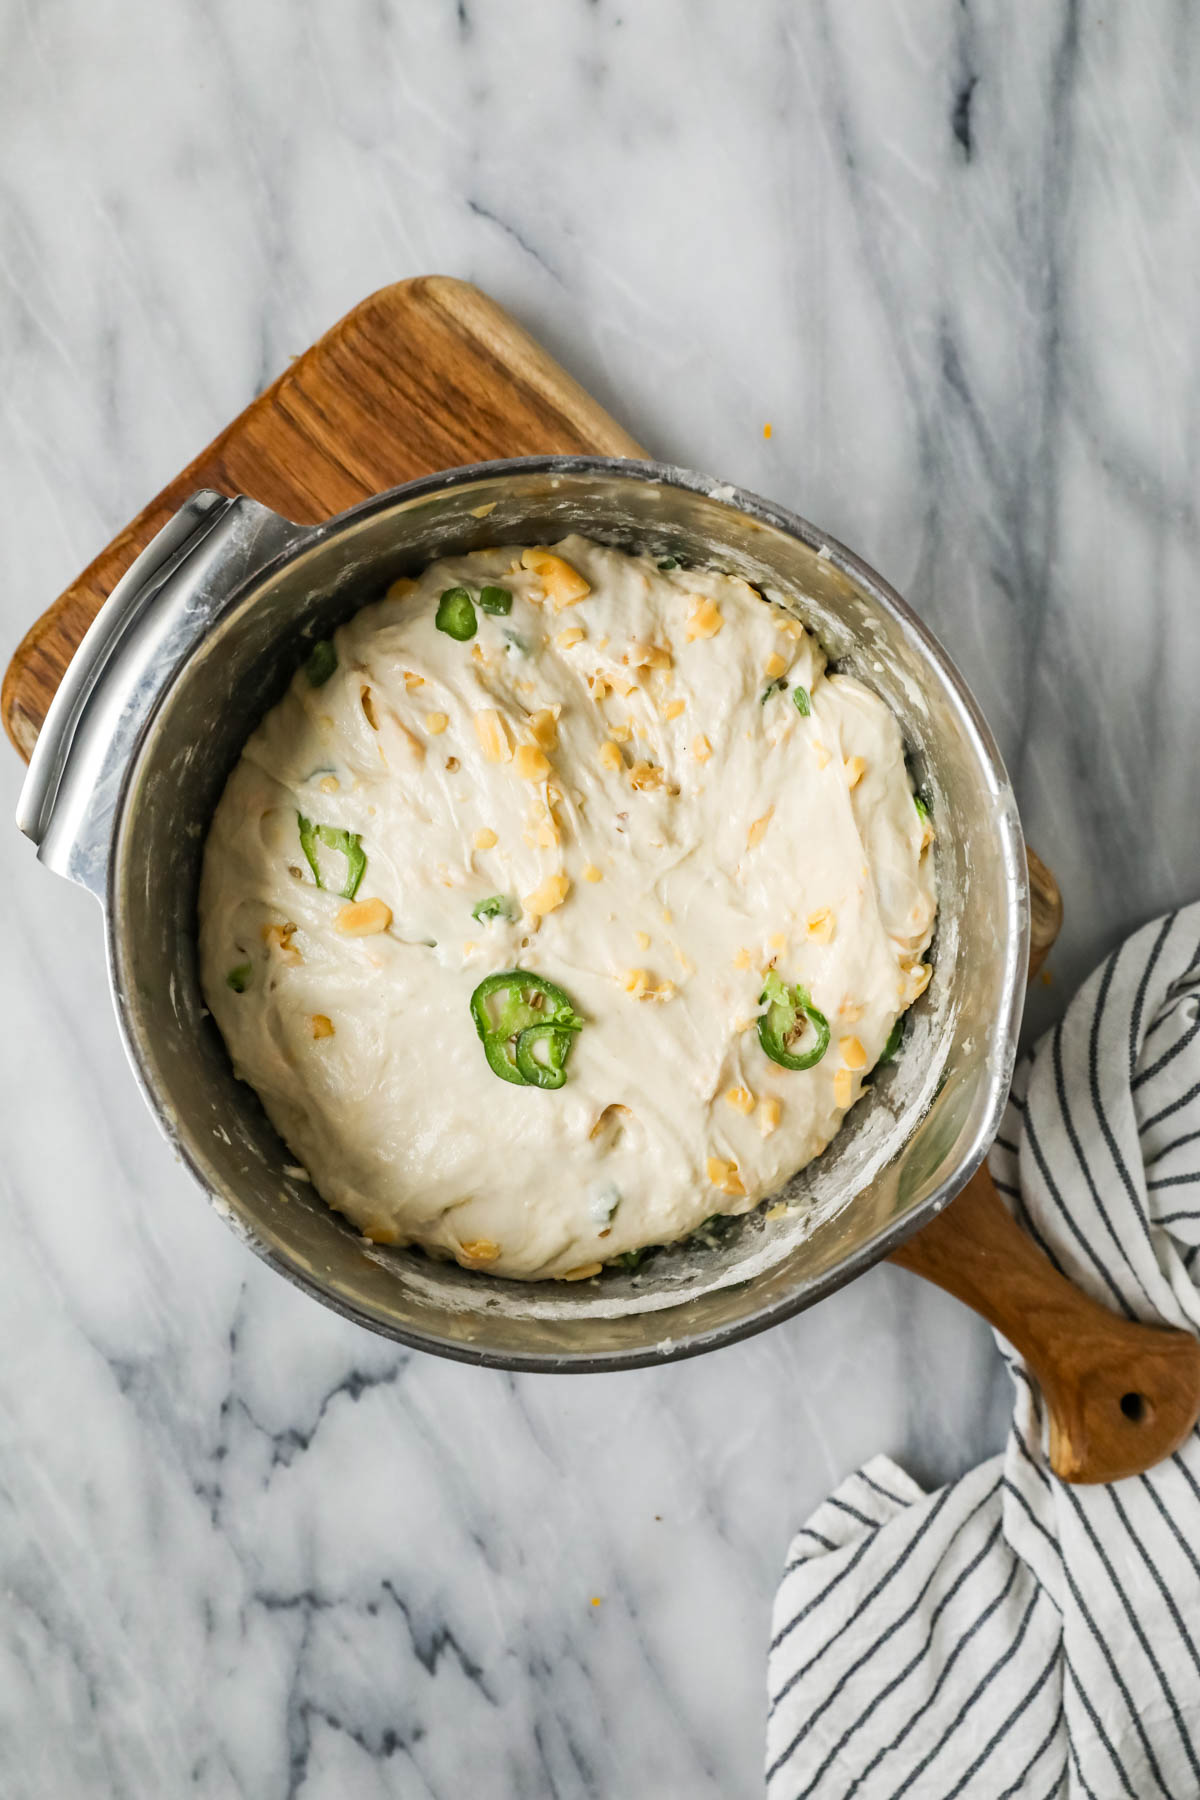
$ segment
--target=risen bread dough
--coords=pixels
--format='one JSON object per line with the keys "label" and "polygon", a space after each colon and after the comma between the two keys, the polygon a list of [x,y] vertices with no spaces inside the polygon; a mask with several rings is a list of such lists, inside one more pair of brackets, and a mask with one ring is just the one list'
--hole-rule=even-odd
{"label": "risen bread dough", "polygon": [[[202,986],[236,1065],[324,1197],[378,1243],[418,1243],[471,1267],[520,1278],[587,1274],[624,1251],[679,1239],[715,1213],[746,1212],[827,1146],[883,1049],[896,1018],[926,985],[935,900],[929,826],[914,803],[897,720],[858,680],[825,672],[822,650],[790,613],[733,576],[672,567],[569,537],[549,552],[504,547],[444,560],[361,611],[335,634],[336,670],[316,687],[303,671],[250,739],[218,805],[205,853],[199,912]],[[562,987],[586,1023],[573,1040],[564,1087],[513,1086],[492,1073],[471,1017],[470,996],[485,975],[519,965]],[[772,966],[828,1017],[830,1048],[816,1067],[793,1072],[768,1059],[755,1028],[766,971]],[[514,596],[508,617],[478,612],[478,634],[461,642],[434,626],[439,595],[498,583]],[[302,852],[297,817],[359,835],[367,866],[352,907],[341,894],[349,865],[338,847],[319,843],[320,888]],[[508,898],[514,916],[475,920],[471,910],[490,895]]]}

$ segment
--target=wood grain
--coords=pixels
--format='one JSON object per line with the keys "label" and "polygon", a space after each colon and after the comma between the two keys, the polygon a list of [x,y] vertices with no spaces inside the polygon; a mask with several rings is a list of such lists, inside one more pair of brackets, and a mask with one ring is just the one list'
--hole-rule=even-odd
{"label": "wood grain", "polygon": [[34,625],[15,652],[0,694],[0,712],[15,747],[28,759],[57,684],[94,615],[135,557],[190,493],[204,486],[232,495],[242,492],[298,523],[317,523],[386,488],[464,462],[546,453],[589,453],[642,457],[646,453],[505,311],[470,284],[435,275],[380,289],[350,312],[299,358],[127,525]]}
{"label": "wood grain", "polygon": [[[986,1318],[1023,1356],[1041,1388],[1048,1415],[1050,1464],[1058,1478],[1071,1483],[1109,1482],[1145,1471],[1176,1450],[1200,1419],[1200,1345],[1186,1332],[1134,1323],[1119,1317],[1067,1281],[1013,1218],[984,1165],[955,1200],[889,1256],[892,1261],[945,1289]],[[1031,922],[1030,980],[1039,971],[1061,928],[1063,907],[1056,881],[1041,860],[1030,850]]]}
{"label": "wood grain", "polygon": [[[399,482],[464,462],[528,454],[570,452],[644,456],[642,448],[497,305],[469,284],[441,276],[393,284],[366,299],[303,354],[131,522],[34,625],[13,657],[0,700],[5,725],[19,752],[28,757],[60,678],[93,616],[130,563],[188,494],[200,487],[247,494],[299,523],[314,523]],[[1094,1479],[1117,1464],[1144,1467],[1182,1424],[1200,1383],[1178,1335],[1126,1326],[1068,1286],[1013,1223],[984,1173],[952,1205],[894,1254],[894,1259],[954,1292],[999,1327],[1027,1355],[1051,1400],[1057,1463],[1073,1479]],[[1031,852],[1031,975],[1040,967],[1062,924],[1062,903],[1051,871]],[[1118,1387],[1145,1395],[1146,1418],[1133,1422],[1120,1412]]]}
{"label": "wood grain", "polygon": [[[642,447],[499,306],[473,285],[435,275],[393,284],[366,298],[303,354],[127,525],[30,629],[14,655],[0,693],[0,713],[16,749],[28,759],[57,684],[94,615],[135,557],[188,495],[200,487],[248,495],[299,523],[316,523],[392,485],[463,462],[556,451],[645,457]],[[1031,851],[1031,973],[1039,967],[1061,924],[1061,903],[1052,874]]]}
{"label": "wood grain", "polygon": [[1073,1483],[1111,1482],[1144,1471],[1175,1451],[1200,1418],[1200,1345],[1186,1332],[1135,1323],[1113,1314],[1062,1277],[1009,1212],[984,1167],[946,1210],[892,1255],[892,1260],[941,1286],[980,1313],[1022,1354],[1039,1384],[1049,1415],[1049,1462],[1060,1479]]}

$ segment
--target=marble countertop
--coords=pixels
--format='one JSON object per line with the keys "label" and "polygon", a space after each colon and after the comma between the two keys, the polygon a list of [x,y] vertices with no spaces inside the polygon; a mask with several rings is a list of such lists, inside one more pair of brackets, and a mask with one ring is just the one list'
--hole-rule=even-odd
{"label": "marble countertop", "polygon": [[[1200,619],[1195,469],[1200,409],[1200,121],[1193,100],[1200,17],[1184,8],[1008,7],[935,0],[742,8],[661,0],[530,6],[425,0],[203,7],[57,0],[0,18],[0,632],[5,656],[36,613],[165,479],[321,330],[372,288],[414,272],[458,273],[500,298],[653,450],[780,498],[857,548],[911,598],[971,680],[1010,762],[1031,839],[1058,871],[1069,911],[1052,983],[1033,996],[1039,1023],[1128,926],[1200,891],[1195,735]],[[736,1800],[759,1792],[768,1608],[790,1530],[843,1473],[882,1448],[928,1484],[953,1476],[1001,1444],[1009,1394],[987,1330],[944,1296],[884,1267],[772,1333],[700,1361],[611,1377],[513,1378],[403,1353],[315,1307],[243,1251],[171,1160],[127,1073],[107,998],[99,914],[89,897],[48,876],[13,829],[1,833],[4,1155],[0,1173],[0,1790],[11,1800],[474,1795]],[[11,815],[21,769],[0,755],[0,807]]]}

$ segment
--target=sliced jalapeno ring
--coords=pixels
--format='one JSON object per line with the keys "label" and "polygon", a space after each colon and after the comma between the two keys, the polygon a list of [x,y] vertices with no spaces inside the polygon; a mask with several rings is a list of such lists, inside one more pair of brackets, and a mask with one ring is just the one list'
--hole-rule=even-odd
{"label": "sliced jalapeno ring", "polygon": [[529,1084],[519,1070],[512,1052],[512,1041],[494,1034],[483,1038],[483,1048],[489,1066],[498,1077],[517,1085],[525,1086]]}
{"label": "sliced jalapeno ring", "polygon": [[[540,975],[528,970],[514,969],[499,972],[485,978],[472,993],[470,1005],[480,1039],[499,1033],[511,1036],[530,1025],[547,1022],[568,1025],[580,1023],[564,990]],[[508,997],[498,1013],[491,1004],[494,995],[505,993]]]}
{"label": "sliced jalapeno ring", "polygon": [[464,586],[457,586],[446,590],[441,595],[435,616],[435,627],[458,641],[467,641],[475,635],[477,628],[477,619],[470,593]]}
{"label": "sliced jalapeno ring", "polygon": [[575,1027],[566,1028],[550,1024],[538,1024],[520,1031],[515,1042],[515,1059],[517,1068],[528,1084],[545,1089],[556,1089],[564,1085],[566,1078],[565,1066],[572,1044]]}
{"label": "sliced jalapeno ring", "polygon": [[479,606],[485,613],[495,616],[506,616],[511,612],[513,595],[510,590],[494,585],[487,585],[481,588],[479,595]]}
{"label": "sliced jalapeno ring", "polygon": [[[812,1005],[807,993],[799,984],[789,988],[774,970],[769,970],[760,999],[768,1008],[759,1018],[757,1027],[760,1043],[768,1057],[781,1067],[791,1070],[806,1070],[816,1065],[828,1050],[830,1030],[826,1017]],[[816,1034],[805,1049],[798,1051],[792,1047],[809,1026]]]}
{"label": "sliced jalapeno ring", "polygon": [[559,986],[532,972],[518,969],[498,972],[484,979],[471,994],[470,1009],[490,1067],[499,1078],[521,1085],[555,1088],[563,1085],[571,1035],[583,1024],[566,993]]}
{"label": "sliced jalapeno ring", "polygon": [[339,891],[343,898],[353,901],[367,865],[367,857],[361,846],[360,835],[343,829],[313,822],[298,812],[297,817],[300,842],[303,853],[313,873],[316,886],[322,889],[326,885],[322,878],[317,852],[317,842],[344,855],[347,867],[344,884]]}

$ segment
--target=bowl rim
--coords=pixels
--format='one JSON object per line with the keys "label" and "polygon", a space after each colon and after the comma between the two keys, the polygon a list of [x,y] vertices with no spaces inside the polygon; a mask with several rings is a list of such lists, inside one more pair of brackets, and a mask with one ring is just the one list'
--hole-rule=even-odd
{"label": "bowl rim", "polygon": [[640,1349],[587,1352],[502,1352],[394,1324],[332,1291],[265,1239],[214,1185],[159,1098],[129,1017],[128,990],[116,901],[130,791],[155,722],[204,640],[190,647],[161,688],[135,740],[124,768],[117,800],[104,908],[106,959],[123,1045],[144,1099],[171,1147],[241,1242],[298,1289],[345,1319],[398,1343],[461,1363],[519,1373],[591,1373],[651,1367],[704,1354],[749,1338],[804,1311],[877,1264],[951,1202],[981,1165],[1001,1124],[1015,1064],[1028,961],[1030,902],[1024,839],[1012,785],[994,738],[973,693],[938,639],[891,584],[847,546],[796,513],[751,491],[682,466],[648,460],[571,454],[549,454],[466,464],[418,477],[369,497],[329,519],[306,529],[236,585],[222,611],[230,610],[288,565],[361,522],[400,504],[509,475],[612,476],[690,491],[801,541],[849,577],[914,639],[944,684],[998,803],[994,816],[1002,832],[1005,875],[1005,966],[993,1041],[1003,1052],[987,1061],[987,1106],[953,1169],[920,1203],[814,1280],[729,1324],[675,1337],[669,1329],[676,1307],[661,1308],[662,1341]]}

